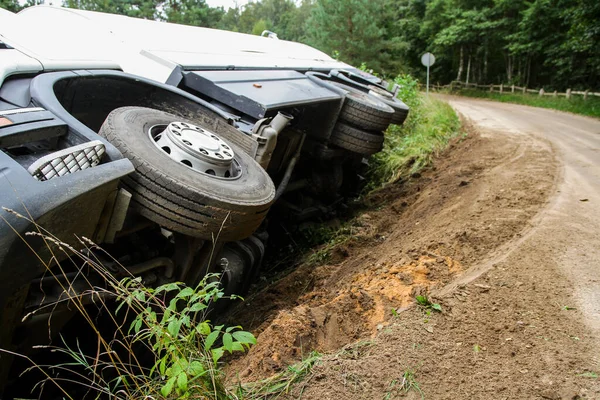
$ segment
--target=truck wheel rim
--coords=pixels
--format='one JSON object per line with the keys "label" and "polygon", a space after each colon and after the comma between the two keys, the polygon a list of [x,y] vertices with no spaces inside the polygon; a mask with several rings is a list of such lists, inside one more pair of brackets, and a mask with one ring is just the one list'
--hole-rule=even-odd
{"label": "truck wheel rim", "polygon": [[369,94],[379,97],[391,100],[394,98],[393,94],[381,88],[377,87],[373,85],[369,85]]}
{"label": "truck wheel rim", "polygon": [[167,125],[154,125],[149,130],[149,136],[156,147],[173,160],[199,173],[221,179],[237,179],[241,174],[241,167],[235,159],[235,154],[233,150],[226,142],[213,132],[204,128],[184,122],[173,122]]}

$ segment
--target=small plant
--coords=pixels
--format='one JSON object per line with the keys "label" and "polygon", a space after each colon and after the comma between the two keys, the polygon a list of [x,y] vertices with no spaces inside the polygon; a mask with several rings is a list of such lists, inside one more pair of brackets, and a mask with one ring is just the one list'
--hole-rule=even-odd
{"label": "small plant", "polygon": [[289,393],[291,386],[297,383],[310,374],[314,366],[321,360],[322,356],[319,352],[314,351],[309,354],[307,358],[300,362],[289,367],[285,370],[271,377],[255,382],[239,385],[236,392],[237,399],[256,399],[277,398],[282,395]]}
{"label": "small plant", "polygon": [[124,304],[138,312],[130,326],[132,344],[141,342],[149,346],[155,357],[155,362],[149,373],[150,377],[155,376],[158,380],[161,394],[166,397],[174,393],[179,398],[187,398],[193,393],[210,393],[214,390],[218,372],[218,362],[226,352],[231,353],[244,350],[257,342],[254,336],[238,327],[213,326],[203,317],[210,303],[224,297],[217,274],[207,274],[195,289],[187,287],[180,283],[168,283],[155,289],[142,286],[139,278],[132,279],[127,278],[117,287],[119,299],[121,303],[117,312]]}
{"label": "small plant", "polygon": [[417,370],[407,369],[404,373],[402,377],[402,381],[400,385],[400,389],[404,391],[404,393],[408,393],[409,391],[413,390],[420,394],[422,400],[425,397],[415,377],[416,371]]}
{"label": "small plant", "polygon": [[428,298],[427,296],[423,295],[419,295],[415,297],[416,300],[418,305],[427,310],[432,310],[438,312],[442,312],[442,308],[440,304],[436,303],[432,303]]}
{"label": "small plant", "polygon": [[594,379],[598,379],[598,375],[596,372],[590,371],[586,371],[580,374],[577,374],[578,377],[589,378]]}
{"label": "small plant", "polygon": [[424,394],[415,378],[416,371],[409,368],[403,374],[401,379],[396,379],[392,380],[388,386],[388,389],[383,398],[385,400],[389,400],[396,397],[395,394],[400,394],[400,395],[408,393],[409,391],[413,391],[418,392],[422,399],[424,398]]}
{"label": "small plant", "polygon": [[[141,278],[130,276],[119,280],[100,263],[92,250],[103,251],[87,238],[80,238],[81,250],[61,241],[30,220],[38,230],[27,235],[42,237],[51,251],[64,253],[72,268],[76,268],[87,289],[75,292],[72,277],[59,262],[52,270],[46,265],[49,274],[55,277],[63,292],[58,302],[67,302],[81,314],[92,330],[97,347],[90,356],[79,345],[81,338],[71,345],[64,341],[62,347],[37,346],[68,357],[70,361],[48,365],[37,365],[29,358],[19,354],[3,351],[28,360],[34,365],[28,369],[38,369],[46,378],[33,388],[42,388],[48,381],[61,389],[64,398],[74,398],[60,385],[64,382],[76,383],[101,397],[116,399],[147,398],[200,398],[223,399],[230,397],[230,393],[223,383],[223,374],[218,363],[224,354],[244,351],[257,341],[253,335],[236,327],[213,326],[206,316],[211,304],[225,297],[217,274],[206,274],[196,287],[187,287],[182,283],[170,283],[154,288],[144,287]],[[97,322],[97,309],[101,309],[112,326],[110,337],[102,334]],[[86,307],[86,299],[91,299],[96,307]],[[95,275],[94,283],[87,277]]]}

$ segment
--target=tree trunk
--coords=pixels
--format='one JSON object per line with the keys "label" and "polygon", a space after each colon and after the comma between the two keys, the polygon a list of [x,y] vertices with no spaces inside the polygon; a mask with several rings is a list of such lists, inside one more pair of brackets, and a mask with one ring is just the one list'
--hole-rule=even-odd
{"label": "tree trunk", "polygon": [[508,54],[507,57],[507,69],[506,67],[507,79],[509,83],[510,83],[512,79],[512,58],[510,54]]}
{"label": "tree trunk", "polygon": [[530,81],[531,63],[531,57],[529,56],[527,56],[526,67],[526,79],[525,86],[527,86],[528,88]]}
{"label": "tree trunk", "polygon": [[486,84],[488,81],[488,50],[487,45],[484,54],[483,76],[483,80]]}
{"label": "tree trunk", "polygon": [[469,54],[468,59],[467,69],[466,78],[466,83],[468,86],[470,76],[471,60],[471,54]]}
{"label": "tree trunk", "polygon": [[460,50],[460,54],[459,67],[456,81],[461,81],[464,64],[464,50],[462,45],[461,44]]}

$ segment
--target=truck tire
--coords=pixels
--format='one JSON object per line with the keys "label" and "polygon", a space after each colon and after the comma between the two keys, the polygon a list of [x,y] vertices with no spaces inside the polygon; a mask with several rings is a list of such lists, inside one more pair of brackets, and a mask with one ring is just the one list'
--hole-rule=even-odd
{"label": "truck tire", "polygon": [[239,176],[232,178],[224,178],[199,172],[173,159],[153,142],[151,131],[152,127],[167,125],[174,122],[185,123],[207,129],[198,122],[185,121],[180,117],[157,110],[139,107],[122,107],[111,112],[98,133],[114,144],[134,165],[136,171],[122,179],[122,186],[132,194],[131,208],[143,216],[169,230],[203,239],[228,241],[244,239],[252,234],[262,222],[275,196],[274,184],[265,171],[249,155],[230,144],[235,162],[239,165]]}
{"label": "truck tire", "polygon": [[390,92],[378,86],[372,85],[368,86],[369,91],[368,93],[375,97],[379,99],[388,105],[394,110],[394,114],[392,118],[391,123],[397,125],[401,125],[406,119],[408,115],[409,108],[404,102],[397,98]]}
{"label": "truck tire", "polygon": [[339,147],[352,152],[365,155],[370,155],[378,152],[383,148],[384,136],[382,132],[369,132],[358,129],[346,124],[338,122],[335,127],[330,138],[331,143]]}
{"label": "truck tire", "polygon": [[343,121],[347,122],[360,129],[371,131],[382,131],[388,128],[394,114],[394,109],[378,98],[347,85],[337,82],[331,82],[331,83],[347,92],[342,110],[339,118]]}
{"label": "truck tire", "polygon": [[408,115],[409,111],[409,107],[403,102],[396,98],[391,99],[382,99],[384,102],[394,109],[394,114],[392,118],[391,123],[397,125],[402,125],[406,119]]}

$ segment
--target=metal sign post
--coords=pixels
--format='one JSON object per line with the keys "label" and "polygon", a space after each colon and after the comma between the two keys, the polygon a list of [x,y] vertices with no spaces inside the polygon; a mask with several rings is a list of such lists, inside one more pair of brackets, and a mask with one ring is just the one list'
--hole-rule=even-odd
{"label": "metal sign post", "polygon": [[429,78],[430,66],[431,66],[435,63],[435,59],[434,55],[428,52],[424,54],[423,54],[421,58],[421,61],[423,65],[427,67],[427,72],[426,91],[428,97],[429,91]]}

